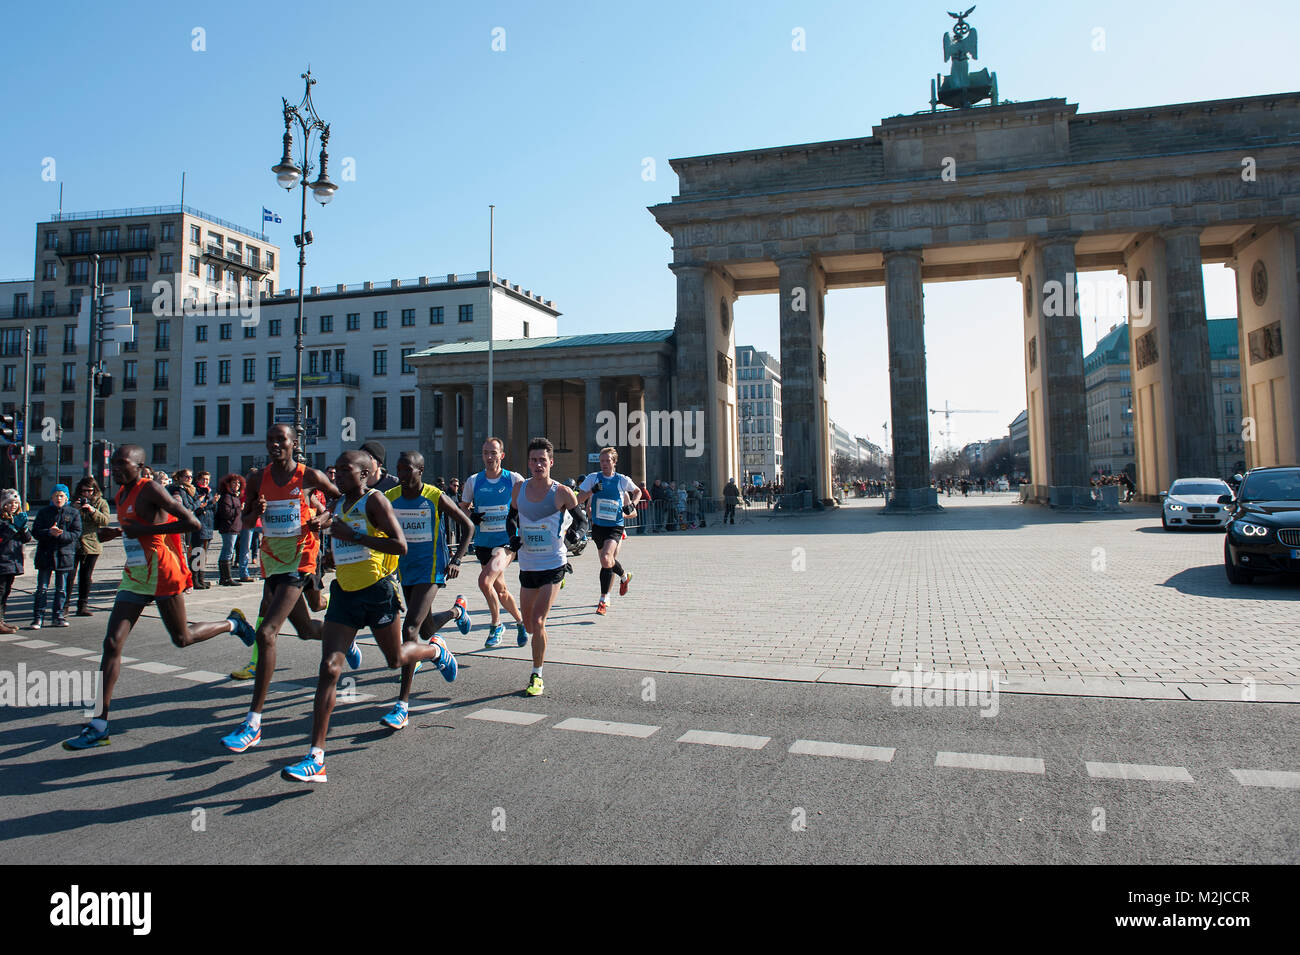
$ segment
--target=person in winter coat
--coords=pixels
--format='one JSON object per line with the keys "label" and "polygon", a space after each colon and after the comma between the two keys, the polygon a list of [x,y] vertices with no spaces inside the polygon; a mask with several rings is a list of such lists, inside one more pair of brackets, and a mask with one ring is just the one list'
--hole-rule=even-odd
{"label": "person in winter coat", "polygon": [[214,525],[216,533],[221,534],[222,546],[219,556],[220,586],[237,586],[238,582],[232,577],[232,562],[236,553],[236,543],[240,535],[242,525],[241,521],[243,478],[237,474],[231,473],[222,478],[216,504]]}
{"label": "person in winter coat", "polygon": [[[180,468],[174,474],[174,482],[167,486],[167,491],[187,509],[199,517],[199,507],[197,489],[193,483],[191,473],[188,469]],[[198,535],[202,534],[201,527],[199,531],[192,533],[185,538],[187,543],[186,556],[193,578],[193,589],[207,589],[210,585],[203,580],[201,564],[195,560],[194,549]]]}
{"label": "person in winter coat", "polygon": [[77,485],[73,505],[81,518],[83,530],[77,545],[73,572],[68,575],[66,603],[70,604],[75,580],[78,591],[77,616],[92,616],[88,603],[94,568],[103,550],[97,535],[98,528],[109,526],[110,518],[109,508],[94,478],[84,477]]}
{"label": "person in winter coat", "polygon": [[[205,579],[208,549],[214,535],[215,513],[217,500],[216,495],[210,486],[210,472],[201,471],[195,476],[194,487],[195,507],[193,513],[201,520],[201,530],[192,534],[190,538],[190,553],[196,557],[191,560],[197,564],[195,587],[199,589],[208,589],[212,584]],[[196,547],[201,553],[196,554]]]}
{"label": "person in winter coat", "polygon": [[25,556],[23,546],[33,539],[27,527],[28,516],[20,507],[21,502],[16,490],[6,489],[0,493],[0,633],[9,634],[17,632],[17,628],[5,622],[5,609],[12,587],[14,577],[24,573]]}
{"label": "person in winter coat", "polygon": [[52,577],[54,582],[53,623],[55,627],[69,627],[65,617],[66,575],[73,570],[77,543],[81,536],[82,526],[79,514],[68,502],[69,493],[66,485],[58,484],[54,489],[50,504],[41,510],[36,518],[32,532],[37,541],[35,564],[38,574],[32,621],[28,629],[39,630],[42,624],[47,596]]}

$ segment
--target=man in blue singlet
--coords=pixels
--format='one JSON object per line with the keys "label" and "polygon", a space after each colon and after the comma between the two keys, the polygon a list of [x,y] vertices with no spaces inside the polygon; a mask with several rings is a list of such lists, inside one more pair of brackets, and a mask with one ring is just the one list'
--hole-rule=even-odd
{"label": "man in blue singlet", "polygon": [[527,645],[527,633],[520,611],[506,584],[504,572],[516,554],[510,546],[511,529],[506,526],[514,487],[525,480],[522,475],[501,469],[504,453],[501,438],[488,437],[482,447],[483,470],[471,476],[466,483],[460,501],[470,507],[470,516],[477,528],[474,537],[475,552],[481,566],[478,583],[491,613],[491,628],[485,643],[486,649],[499,646],[505,627],[500,621],[500,607],[504,606],[515,620],[518,646]]}
{"label": "man in blue singlet", "polygon": [[[434,633],[450,620],[455,620],[462,635],[470,631],[470,618],[463,595],[457,595],[451,610],[430,614],[435,595],[446,580],[458,577],[460,565],[473,537],[473,524],[449,497],[444,496],[436,486],[423,483],[424,459],[420,452],[406,451],[399,456],[397,467],[398,485],[385,492],[405,536],[408,551],[398,559],[397,568],[406,606],[403,628],[403,643],[414,643],[421,635],[445,648],[445,643]],[[381,723],[390,729],[399,730],[407,726],[412,679],[420,663],[402,666],[399,700],[393,710],[382,718]],[[446,542],[442,535],[442,516],[444,512],[462,528],[457,554],[449,560]]]}
{"label": "man in blue singlet", "polygon": [[600,615],[606,614],[613,579],[616,574],[620,581],[619,596],[626,595],[632,575],[625,572],[618,559],[624,531],[624,518],[635,514],[635,507],[641,495],[638,487],[628,476],[616,473],[617,451],[610,446],[600,451],[600,471],[589,474],[580,485],[577,499],[580,504],[592,499],[592,538],[599,551],[601,597],[594,612]]}

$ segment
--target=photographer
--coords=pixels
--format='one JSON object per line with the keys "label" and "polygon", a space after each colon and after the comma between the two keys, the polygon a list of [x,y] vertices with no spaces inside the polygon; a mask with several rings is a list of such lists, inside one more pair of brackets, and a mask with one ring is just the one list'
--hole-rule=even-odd
{"label": "photographer", "polygon": [[28,516],[21,508],[17,490],[7,489],[0,493],[0,634],[9,634],[17,632],[17,628],[5,623],[5,610],[15,576],[23,574],[25,559],[23,544],[31,542],[33,538],[27,528]]}
{"label": "photographer", "polygon": [[76,616],[92,616],[88,603],[94,568],[103,550],[103,546],[97,535],[98,529],[108,526],[111,518],[107,502],[103,496],[97,483],[93,478],[85,477],[77,484],[74,506],[81,519],[82,532],[77,544],[73,570],[67,577],[66,604],[70,604],[75,579],[77,583],[78,596]]}
{"label": "photographer", "polygon": [[66,577],[74,568],[76,547],[81,535],[82,525],[78,511],[68,503],[68,489],[66,485],[56,484],[51,499],[51,504],[42,509],[36,518],[32,533],[37,541],[35,564],[38,574],[32,621],[28,629],[39,630],[42,625],[47,593],[52,577],[54,581],[53,627],[69,627],[65,617]]}

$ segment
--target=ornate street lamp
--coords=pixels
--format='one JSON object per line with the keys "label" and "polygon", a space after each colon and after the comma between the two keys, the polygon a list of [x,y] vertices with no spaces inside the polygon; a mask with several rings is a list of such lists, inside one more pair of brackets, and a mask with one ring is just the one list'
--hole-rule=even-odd
{"label": "ornate street lamp", "polygon": [[[302,378],[303,357],[305,248],[312,242],[312,234],[306,230],[306,200],[308,188],[322,206],[330,203],[339,187],[329,179],[327,169],[330,126],[318,116],[311,99],[311,88],[316,82],[309,70],[300,76],[305,82],[305,95],[298,106],[291,106],[282,97],[284,124],[282,159],[270,170],[276,175],[277,184],[289,191],[301,183],[302,191],[300,233],[293,238],[299,250],[298,304],[296,330],[294,422],[297,460],[305,460],[304,445]],[[317,130],[320,134],[319,174],[314,182],[307,181],[315,169],[309,161],[311,137]],[[295,120],[302,134],[301,163],[295,163],[293,155],[293,125]]]}

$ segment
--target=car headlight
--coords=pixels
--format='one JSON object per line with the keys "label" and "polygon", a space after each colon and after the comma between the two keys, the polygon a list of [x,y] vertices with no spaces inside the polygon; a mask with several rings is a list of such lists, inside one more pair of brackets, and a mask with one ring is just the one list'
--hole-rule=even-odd
{"label": "car headlight", "polygon": [[1169,510],[1174,511],[1180,511],[1184,510],[1184,505],[1176,503],[1167,501],[1166,503]]}
{"label": "car headlight", "polygon": [[1266,537],[1269,533],[1269,528],[1264,526],[1243,521],[1237,521],[1233,528],[1242,536],[1247,537]]}

